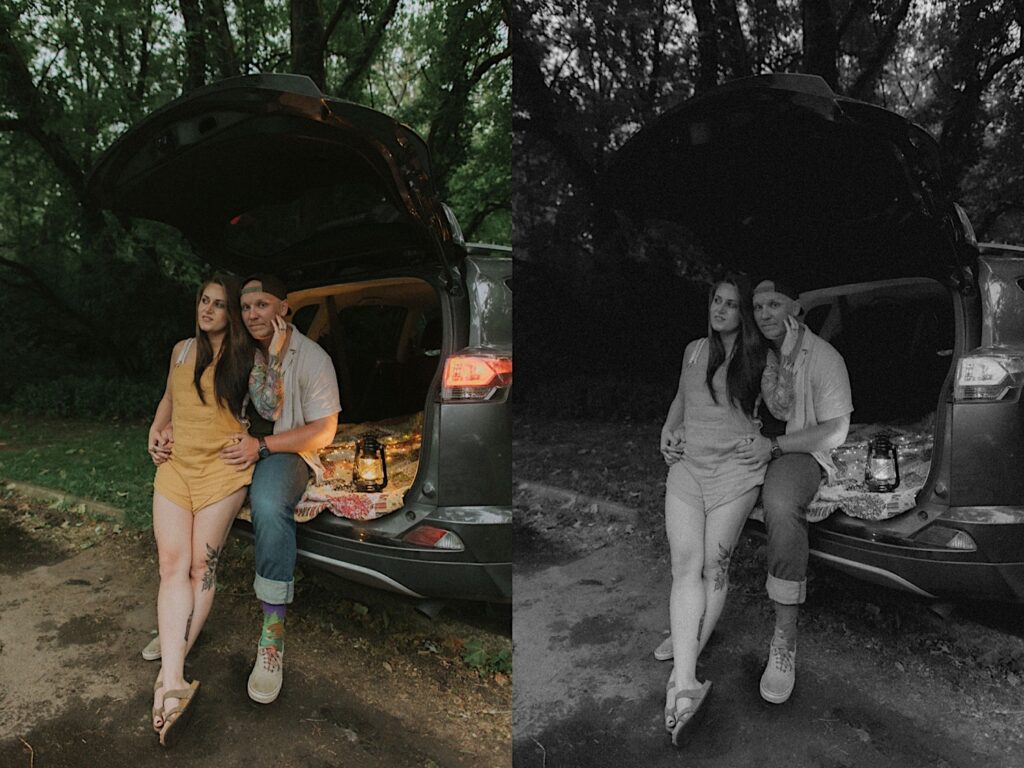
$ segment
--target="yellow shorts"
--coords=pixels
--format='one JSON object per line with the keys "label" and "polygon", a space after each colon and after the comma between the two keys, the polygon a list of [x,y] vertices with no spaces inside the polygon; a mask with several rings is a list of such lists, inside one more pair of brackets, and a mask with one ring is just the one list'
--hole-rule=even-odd
{"label": "yellow shorts", "polygon": [[223,464],[219,467],[213,467],[216,471],[208,473],[185,469],[173,457],[158,467],[154,481],[154,491],[178,506],[193,513],[224,499],[252,482],[252,466],[242,472]]}

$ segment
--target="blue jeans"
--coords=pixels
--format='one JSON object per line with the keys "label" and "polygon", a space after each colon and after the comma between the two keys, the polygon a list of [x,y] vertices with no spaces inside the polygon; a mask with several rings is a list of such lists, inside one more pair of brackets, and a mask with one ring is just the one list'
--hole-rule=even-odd
{"label": "blue jeans", "polygon": [[768,464],[761,496],[768,538],[767,549],[768,571],[766,587],[770,599],[783,605],[797,605],[804,603],[806,592],[806,574],[809,550],[808,537],[807,509],[816,494],[822,475],[821,467],[809,453],[796,453],[782,455]]}
{"label": "blue jeans", "polygon": [[291,453],[280,453],[260,460],[256,463],[249,495],[252,520],[255,533],[256,574],[253,587],[259,600],[273,604],[290,604],[293,599],[296,552],[294,510],[306,487],[309,477],[309,467],[299,455]]}

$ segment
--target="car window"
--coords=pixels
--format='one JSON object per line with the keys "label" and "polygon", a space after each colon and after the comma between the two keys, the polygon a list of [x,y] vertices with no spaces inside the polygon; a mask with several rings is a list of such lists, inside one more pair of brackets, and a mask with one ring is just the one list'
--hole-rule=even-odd
{"label": "car window", "polygon": [[311,304],[302,307],[296,311],[291,319],[291,321],[302,335],[309,335],[309,329],[316,315],[319,308],[319,304]]}
{"label": "car window", "polygon": [[469,346],[503,346],[512,344],[512,315],[511,260],[506,258],[497,259],[470,257],[466,259],[467,277],[471,314]]}

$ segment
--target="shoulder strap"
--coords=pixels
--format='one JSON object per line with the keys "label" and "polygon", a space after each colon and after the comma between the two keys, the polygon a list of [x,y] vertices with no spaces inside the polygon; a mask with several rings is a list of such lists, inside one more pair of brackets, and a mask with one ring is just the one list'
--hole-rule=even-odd
{"label": "shoulder strap", "polygon": [[686,365],[694,365],[707,343],[707,337],[703,337],[696,343]]}
{"label": "shoulder strap", "polygon": [[186,340],[176,361],[176,365],[179,365],[183,364],[194,341],[194,336]]}

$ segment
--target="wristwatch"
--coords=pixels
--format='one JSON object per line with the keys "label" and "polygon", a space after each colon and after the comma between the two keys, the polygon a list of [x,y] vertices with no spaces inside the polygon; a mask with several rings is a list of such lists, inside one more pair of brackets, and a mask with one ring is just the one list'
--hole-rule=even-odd
{"label": "wristwatch", "polygon": [[269,448],[266,443],[265,438],[260,437],[258,441],[258,455],[259,459],[264,459],[270,456],[271,452]]}
{"label": "wristwatch", "polygon": [[772,460],[777,459],[783,455],[783,451],[780,446],[776,438],[772,437],[770,440],[770,455]]}

